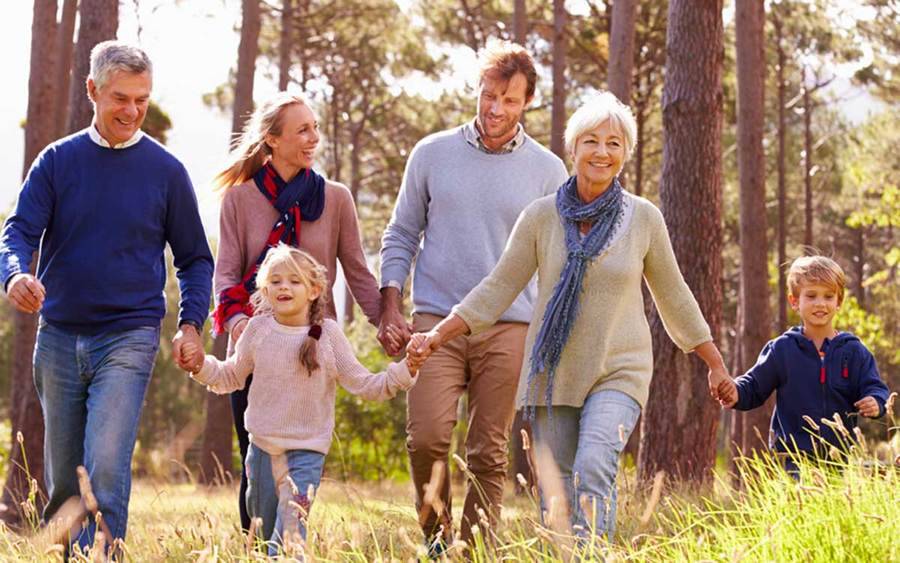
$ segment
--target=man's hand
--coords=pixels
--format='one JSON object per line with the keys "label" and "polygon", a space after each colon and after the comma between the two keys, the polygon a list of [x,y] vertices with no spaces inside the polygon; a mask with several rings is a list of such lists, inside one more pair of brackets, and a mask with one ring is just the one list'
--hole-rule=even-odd
{"label": "man's hand", "polygon": [[386,287],[382,289],[382,313],[377,337],[388,356],[399,356],[409,340],[411,331],[410,327],[403,315],[400,306],[400,293],[396,288]]}
{"label": "man's hand", "polygon": [[173,350],[173,356],[178,366],[182,369],[196,373],[200,371],[203,362],[202,345],[202,340],[199,333],[193,325],[182,323],[172,342]]}
{"label": "man's hand", "polygon": [[880,413],[880,407],[876,399],[871,396],[867,396],[854,403],[854,406],[862,416],[870,418],[877,418]]}
{"label": "man's hand", "polygon": [[13,276],[7,285],[7,295],[10,302],[16,309],[24,313],[31,314],[38,312],[41,308],[45,298],[46,291],[42,283],[33,275],[24,273],[20,273]]}

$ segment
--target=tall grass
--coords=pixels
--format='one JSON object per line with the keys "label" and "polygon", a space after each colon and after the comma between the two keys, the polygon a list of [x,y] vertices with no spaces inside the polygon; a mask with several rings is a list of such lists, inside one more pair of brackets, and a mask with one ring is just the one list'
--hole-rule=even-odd
{"label": "tall grass", "polygon": [[[631,469],[620,474],[619,531],[611,543],[600,539],[581,546],[563,530],[542,526],[535,498],[506,495],[502,519],[493,529],[485,520],[479,528],[476,547],[468,552],[468,559],[477,562],[510,561],[569,561],[574,559],[619,561],[900,561],[900,469],[892,462],[900,453],[900,441],[893,427],[894,441],[878,445],[883,464],[861,446],[854,446],[849,457],[842,460],[800,461],[798,478],[790,477],[771,456],[743,459],[737,464],[744,486],[733,489],[731,476],[724,475],[701,487],[656,481],[655,485],[637,482]],[[129,534],[123,550],[129,561],[253,561],[265,559],[258,546],[238,530],[235,486],[207,488],[192,483],[174,484],[137,481],[131,504]],[[412,501],[411,484],[391,482],[357,484],[325,479],[316,499],[309,525],[308,555],[315,561],[425,561],[426,555]],[[38,541],[39,536],[17,535],[5,529],[0,532],[0,560],[31,561],[62,560],[62,548]],[[448,553],[448,560],[465,560],[464,547],[456,543]],[[75,560],[89,561],[89,554]],[[460,521],[457,505],[454,520]]]}

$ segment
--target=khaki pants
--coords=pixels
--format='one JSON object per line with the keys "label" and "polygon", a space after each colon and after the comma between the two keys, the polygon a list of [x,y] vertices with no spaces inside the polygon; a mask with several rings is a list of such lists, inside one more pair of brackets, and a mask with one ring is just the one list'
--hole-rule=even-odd
{"label": "khaki pants", "polygon": [[[408,393],[407,446],[416,494],[416,505],[425,535],[430,538],[440,531],[448,539],[452,528],[450,488],[446,472],[441,491],[444,508],[439,515],[429,507],[423,508],[424,488],[430,480],[433,464],[439,461],[447,463],[453,428],[457,422],[458,400],[468,390],[468,432],[466,438],[466,463],[471,474],[467,480],[466,495],[461,526],[463,540],[471,542],[471,526],[477,523],[484,533],[488,532],[480,522],[478,508],[482,508],[492,527],[498,518],[507,468],[509,434],[514,414],[515,398],[523,357],[527,323],[498,323],[478,336],[462,336],[450,341],[432,355],[419,371],[417,383]],[[435,326],[442,318],[435,315],[415,314],[413,321],[415,331],[424,332]]]}

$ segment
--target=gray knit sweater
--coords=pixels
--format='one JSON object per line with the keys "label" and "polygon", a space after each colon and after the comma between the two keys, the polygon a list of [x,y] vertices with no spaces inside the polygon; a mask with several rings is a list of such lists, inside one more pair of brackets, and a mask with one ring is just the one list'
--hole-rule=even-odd
{"label": "gray knit sweater", "polygon": [[[511,152],[502,154],[485,153],[467,143],[460,127],[425,137],[411,152],[391,221],[384,234],[382,243],[381,288],[394,282],[402,286],[408,277],[413,259],[416,259],[412,291],[415,312],[443,316],[489,273],[498,261],[512,229],[521,211],[534,200],[552,193],[567,179],[567,173],[561,160],[527,136],[523,144]],[[526,291],[510,300],[508,311],[499,311],[498,318],[502,321],[527,322],[531,319],[535,294],[534,284],[523,283],[520,289]]]}
{"label": "gray knit sweater", "polygon": [[[679,271],[662,213],[649,201],[626,193],[624,218],[608,247],[588,265],[585,275],[579,314],[556,371],[553,405],[581,407],[589,394],[602,389],[618,390],[632,397],[643,407],[648,395],[653,363],[650,329],[645,315],[641,289],[641,278],[646,280],[668,334],[685,353],[713,338],[698,305]],[[538,199],[523,212],[510,238],[509,244],[497,266],[454,310],[475,333],[490,327],[536,271],[538,275],[538,295],[526,342],[526,358],[521,373],[517,404],[520,408],[526,404],[527,378],[530,368],[529,357],[547,305],[566,261],[565,233],[555,205],[555,196]],[[545,400],[546,378],[540,375],[531,403],[543,407]]]}

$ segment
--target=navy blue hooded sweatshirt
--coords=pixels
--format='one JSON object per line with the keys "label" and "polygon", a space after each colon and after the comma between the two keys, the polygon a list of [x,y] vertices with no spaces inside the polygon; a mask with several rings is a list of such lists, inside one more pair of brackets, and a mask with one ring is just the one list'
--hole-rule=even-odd
{"label": "navy blue hooded sweatshirt", "polygon": [[[820,357],[814,343],[803,334],[801,327],[793,327],[777,338],[767,343],[754,366],[745,374],[735,379],[739,397],[734,409],[749,410],[762,406],[773,391],[777,390],[776,405],[771,422],[770,447],[778,451],[787,451],[785,446],[795,443],[800,451],[814,452],[812,435],[819,435],[832,445],[840,446],[841,441],[830,428],[820,422],[823,417],[831,419],[836,412],[850,432],[857,424],[858,413],[853,403],[867,396],[873,396],[879,405],[879,417],[884,415],[889,392],[879,375],[874,357],[858,338],[851,333],[841,332],[835,338],[825,340],[822,347],[824,358]],[[820,427],[817,432],[803,419],[804,415],[808,416]]]}

